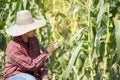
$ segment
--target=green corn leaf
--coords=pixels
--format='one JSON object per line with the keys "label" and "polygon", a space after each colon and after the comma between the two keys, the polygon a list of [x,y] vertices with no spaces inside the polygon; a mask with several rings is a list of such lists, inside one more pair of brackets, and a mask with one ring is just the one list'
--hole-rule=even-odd
{"label": "green corn leaf", "polygon": [[4,27],[4,25],[2,24],[4,24],[1,20],[0,22],[0,29],[1,31]]}
{"label": "green corn leaf", "polygon": [[69,61],[68,65],[63,73],[63,77],[68,78],[71,70],[73,68],[71,66],[74,64],[79,52],[81,49],[81,47],[83,43],[83,41],[81,41],[77,47],[71,52],[72,54],[72,55]]}
{"label": "green corn leaf", "polygon": [[74,14],[79,11],[80,7],[80,5],[76,5],[72,12]]}
{"label": "green corn leaf", "polygon": [[100,10],[97,17],[97,24],[100,24],[102,19],[103,19],[102,16],[107,10],[108,5],[106,3],[105,5],[103,1],[99,1],[101,2],[100,5]]}
{"label": "green corn leaf", "polygon": [[95,46],[97,54],[101,53],[99,52],[101,41],[101,40],[103,37],[103,33],[105,32],[106,28],[104,26],[100,28],[97,33],[95,39]]}
{"label": "green corn leaf", "polygon": [[115,26],[115,34],[117,47],[117,53],[118,57],[117,60],[120,60],[120,20],[114,20]]}
{"label": "green corn leaf", "polygon": [[83,32],[84,28],[80,28],[82,29],[77,30],[75,34],[76,35],[71,36],[69,43],[70,46],[73,46],[75,41],[80,39],[82,35],[82,30]]}
{"label": "green corn leaf", "polygon": [[23,6],[25,10],[27,8],[28,0],[23,0]]}
{"label": "green corn leaf", "polygon": [[18,0],[17,4],[16,5],[16,11],[21,10],[21,9],[22,5],[21,7],[22,3],[22,0]]}

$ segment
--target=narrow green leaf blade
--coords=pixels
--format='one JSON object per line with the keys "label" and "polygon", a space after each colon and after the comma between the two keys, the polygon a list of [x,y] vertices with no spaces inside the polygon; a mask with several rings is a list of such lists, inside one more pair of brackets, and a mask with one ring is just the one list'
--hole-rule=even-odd
{"label": "narrow green leaf blade", "polygon": [[120,20],[114,20],[115,26],[115,34],[117,47],[117,53],[118,57],[117,60],[119,60],[120,58]]}

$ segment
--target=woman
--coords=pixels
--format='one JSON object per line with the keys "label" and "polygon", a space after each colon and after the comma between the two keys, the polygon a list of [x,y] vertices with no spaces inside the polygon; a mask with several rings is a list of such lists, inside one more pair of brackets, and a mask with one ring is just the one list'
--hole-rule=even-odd
{"label": "woman", "polygon": [[52,42],[43,53],[40,53],[40,46],[38,40],[34,35],[35,31],[35,29],[40,28],[46,25],[46,22],[43,20],[36,20],[32,18],[32,16],[28,10],[22,10],[18,12],[17,11],[16,22],[13,26],[12,26],[7,29],[6,32],[12,36],[13,36],[13,39],[8,43],[6,51],[6,65],[5,69],[4,80],[48,80],[48,77],[47,72],[44,66],[45,62],[47,62],[53,50],[54,51],[57,47],[58,49],[58,43],[56,42]]}

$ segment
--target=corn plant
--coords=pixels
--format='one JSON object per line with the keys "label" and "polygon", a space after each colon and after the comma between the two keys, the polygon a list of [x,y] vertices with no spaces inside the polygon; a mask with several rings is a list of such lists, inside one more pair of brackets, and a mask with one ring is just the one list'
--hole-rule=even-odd
{"label": "corn plant", "polygon": [[119,18],[114,20],[115,15],[119,15],[120,11],[120,4],[119,6],[120,1],[118,0],[112,0],[114,1],[108,0],[18,0],[20,1],[14,0],[10,0],[6,1],[3,1],[3,3],[0,2],[2,5],[0,9],[1,10],[0,15],[1,16],[0,23],[0,42],[5,42],[1,45],[5,45],[3,51],[5,51],[6,46],[11,37],[4,32],[5,29],[10,25],[14,24],[16,12],[22,9],[26,9],[30,10],[34,18],[39,19],[44,19],[48,22],[47,23],[46,27],[39,29],[36,30],[36,36],[37,36],[39,40],[41,45],[41,49],[44,50],[47,46],[48,44],[54,40],[59,42],[60,46],[57,50],[53,52],[53,54],[50,58],[50,59],[46,65],[51,80],[119,80],[120,76],[119,77],[120,73],[119,61],[120,57],[119,52],[119,22],[120,24]]}

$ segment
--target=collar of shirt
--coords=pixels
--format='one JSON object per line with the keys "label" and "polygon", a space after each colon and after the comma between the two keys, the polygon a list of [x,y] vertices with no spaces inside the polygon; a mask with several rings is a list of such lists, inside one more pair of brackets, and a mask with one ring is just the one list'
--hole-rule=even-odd
{"label": "collar of shirt", "polygon": [[13,40],[14,41],[18,43],[21,43],[25,44],[27,43],[23,41],[21,37],[22,36],[16,36],[18,37],[14,37]]}

